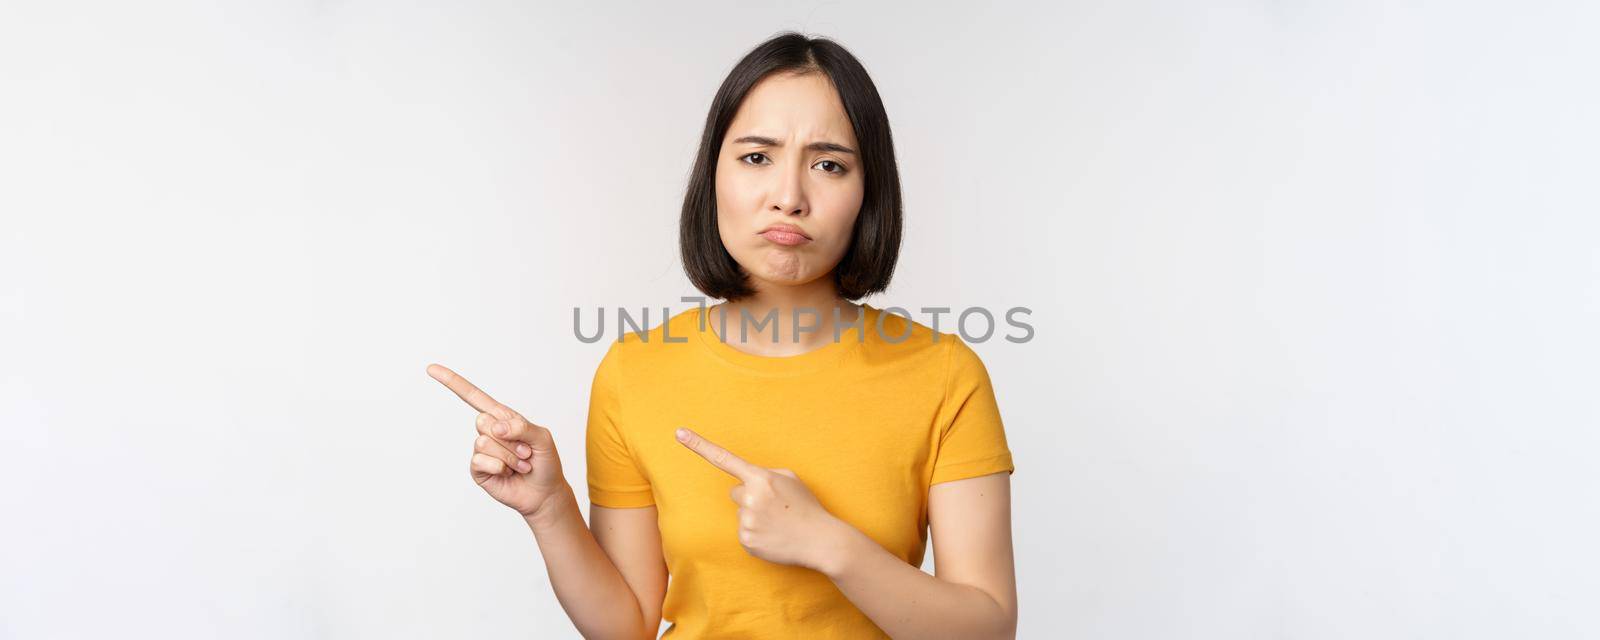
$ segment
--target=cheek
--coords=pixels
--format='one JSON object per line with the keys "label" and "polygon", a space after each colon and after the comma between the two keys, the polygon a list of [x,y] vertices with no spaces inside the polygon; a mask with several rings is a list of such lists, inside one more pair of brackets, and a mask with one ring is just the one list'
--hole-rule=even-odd
{"label": "cheek", "polygon": [[731,226],[736,225],[736,217],[741,208],[735,198],[739,189],[733,184],[733,180],[719,167],[714,183],[718,231],[723,241],[726,245],[732,232]]}
{"label": "cheek", "polygon": [[858,188],[852,192],[848,190],[836,194],[828,203],[828,210],[836,215],[828,216],[826,224],[830,237],[837,238],[834,248],[837,253],[842,253],[849,245],[852,239],[851,234],[859,214],[864,197]]}
{"label": "cheek", "polygon": [[743,213],[750,208],[750,201],[754,198],[759,198],[760,194],[759,190],[754,189],[747,178],[741,178],[738,172],[724,169],[725,163],[719,163],[714,185],[719,211],[731,211],[736,214]]}

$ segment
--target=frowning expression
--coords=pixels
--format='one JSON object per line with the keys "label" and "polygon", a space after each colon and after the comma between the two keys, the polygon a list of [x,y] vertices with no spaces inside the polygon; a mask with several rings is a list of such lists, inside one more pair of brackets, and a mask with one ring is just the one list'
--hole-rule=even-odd
{"label": "frowning expression", "polygon": [[855,132],[836,91],[825,73],[798,74],[783,72],[766,77],[748,92],[728,129],[719,152],[715,182],[719,235],[728,252],[754,280],[785,285],[801,285],[831,273],[851,244],[853,228],[863,203],[864,183]]}

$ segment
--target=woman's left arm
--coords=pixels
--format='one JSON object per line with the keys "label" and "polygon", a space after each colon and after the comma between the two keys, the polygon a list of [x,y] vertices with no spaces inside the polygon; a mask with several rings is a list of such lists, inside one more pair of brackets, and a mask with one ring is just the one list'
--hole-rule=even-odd
{"label": "woman's left arm", "polygon": [[841,522],[838,549],[820,570],[836,584],[843,594],[885,632],[895,638],[1016,638],[1017,601],[1010,514],[1010,473],[1002,472],[978,477],[934,484],[929,493],[929,514],[935,558],[935,575],[931,575],[891,554],[864,533]]}
{"label": "woman's left arm", "polygon": [[932,484],[929,496],[929,518],[932,529],[936,576],[931,576],[887,551],[864,533],[827,511],[793,470],[757,466],[686,428],[678,429],[678,440],[712,465],[740,481],[729,494],[738,507],[739,543],[753,556],[776,563],[807,567],[827,575],[851,602],[884,631],[895,638],[1015,638],[1017,613],[1010,518],[1010,471]]}

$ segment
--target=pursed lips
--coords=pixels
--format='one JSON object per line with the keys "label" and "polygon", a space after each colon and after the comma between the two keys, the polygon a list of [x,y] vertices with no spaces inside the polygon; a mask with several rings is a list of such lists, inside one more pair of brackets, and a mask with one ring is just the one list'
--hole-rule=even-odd
{"label": "pursed lips", "polygon": [[774,243],[787,246],[794,246],[809,242],[813,239],[797,226],[789,224],[776,224],[768,226],[757,234]]}
{"label": "pursed lips", "polygon": [[757,233],[758,235],[766,233],[770,231],[779,231],[797,234],[803,236],[808,239],[811,239],[811,236],[798,226],[787,224],[775,224],[768,227]]}

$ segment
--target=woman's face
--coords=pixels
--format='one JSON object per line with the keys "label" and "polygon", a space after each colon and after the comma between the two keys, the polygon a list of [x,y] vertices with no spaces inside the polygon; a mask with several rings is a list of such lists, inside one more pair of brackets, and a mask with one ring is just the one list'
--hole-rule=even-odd
{"label": "woman's face", "polygon": [[[779,73],[761,80],[745,97],[722,142],[717,165],[715,186],[720,237],[727,250],[752,278],[756,289],[767,283],[790,286],[803,284],[830,274],[850,245],[852,230],[863,200],[864,179],[852,125],[834,88],[823,73],[799,75]],[[799,234],[768,230],[775,225],[798,227]]]}

